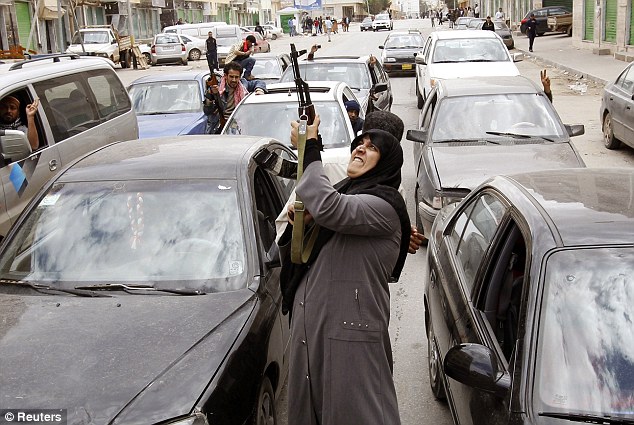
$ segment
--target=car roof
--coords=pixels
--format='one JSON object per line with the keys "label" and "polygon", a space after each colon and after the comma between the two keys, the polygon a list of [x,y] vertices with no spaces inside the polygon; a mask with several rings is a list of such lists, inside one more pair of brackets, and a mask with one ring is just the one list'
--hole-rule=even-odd
{"label": "car roof", "polygon": [[529,197],[533,203],[539,207],[551,222],[551,226],[560,236],[564,246],[602,244],[631,244],[634,240],[634,211],[629,194],[634,193],[634,170],[614,168],[610,169],[590,168],[551,170],[514,175],[505,177],[523,189],[525,196]]}
{"label": "car roof", "polygon": [[209,71],[182,71],[177,73],[161,74],[157,74],[147,75],[139,78],[133,81],[130,85],[140,84],[144,83],[162,81],[174,81],[199,80],[204,79],[208,74],[209,76]]}
{"label": "car roof", "polygon": [[439,79],[437,83],[441,96],[446,97],[499,94],[541,93],[542,90],[531,80],[523,76],[498,76],[476,77],[449,79]]}
{"label": "car roof", "polygon": [[435,38],[439,40],[456,39],[476,39],[497,38],[496,34],[492,31],[473,31],[469,32],[459,31],[436,31],[432,32],[430,36]]}
{"label": "car roof", "polygon": [[365,63],[369,62],[369,55],[357,56],[349,55],[351,56],[315,56],[310,62],[307,58],[303,58],[301,62],[304,63],[361,63]]}
{"label": "car roof", "polygon": [[272,139],[267,137],[212,135],[185,135],[176,137],[165,137],[117,142],[92,152],[81,159],[65,171],[57,181],[61,182],[166,179],[172,180],[187,179],[220,179],[233,180],[239,177],[239,163],[247,152],[270,143]]}

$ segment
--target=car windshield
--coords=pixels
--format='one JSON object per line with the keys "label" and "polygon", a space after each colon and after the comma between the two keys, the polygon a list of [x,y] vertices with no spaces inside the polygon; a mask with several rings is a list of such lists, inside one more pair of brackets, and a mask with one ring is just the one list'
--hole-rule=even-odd
{"label": "car windshield", "polygon": [[490,140],[497,137],[486,132],[507,133],[553,139],[568,140],[558,117],[546,97],[533,94],[498,94],[496,95],[449,97],[441,100],[433,127],[432,141],[436,142],[479,139]]}
{"label": "car windshield", "polygon": [[392,36],[387,39],[385,44],[385,48],[391,49],[412,48],[421,48],[423,45],[423,40],[421,36],[415,35],[404,35],[400,36]]}
{"label": "car windshield", "polygon": [[245,245],[235,181],[205,180],[139,180],[135,181],[109,181],[56,184],[30,213],[4,251],[0,263],[0,278],[38,283],[67,289],[84,284],[149,284],[161,289],[185,289],[215,292],[241,289],[245,281],[240,275],[245,273]]}
{"label": "car windshield", "polygon": [[540,319],[536,363],[535,401],[538,405],[535,411],[560,413],[587,414],[614,419],[621,416],[634,419],[634,347],[634,329],[632,322],[634,315],[634,247],[602,247],[600,248],[568,250],[554,253],[547,259],[544,291]]}
{"label": "car windshield", "polygon": [[107,31],[81,31],[81,33],[77,32],[73,37],[72,44],[81,44],[80,33],[83,38],[83,44],[105,44],[110,42],[109,35]]}
{"label": "car windshield", "polygon": [[364,19],[362,23],[370,23],[372,22],[372,18],[371,17],[368,17],[364,18]]}
{"label": "car windshield", "polygon": [[479,27],[484,21],[483,19],[472,19],[468,21],[466,25],[468,29],[475,29]]}
{"label": "car windshield", "polygon": [[[289,101],[287,102],[265,103],[244,103],[239,105],[225,127],[224,134],[236,134],[272,137],[281,142],[290,145],[290,121],[298,119],[297,101]],[[347,124],[349,119],[335,100],[324,102],[313,102],[316,111],[319,115],[322,122],[329,124],[320,127],[320,133],[325,147],[341,147],[350,145],[350,139]]]}
{"label": "car windshield", "polygon": [[202,112],[202,104],[201,90],[197,81],[157,81],[132,85],[128,90],[133,104],[134,109],[137,115],[188,113]]}
{"label": "car windshield", "polygon": [[497,38],[487,39],[468,39],[463,39],[439,40],[435,44],[432,61],[434,63],[439,63],[470,62],[474,61],[481,62],[506,62],[510,61],[507,49],[503,43]]}
{"label": "car windshield", "polygon": [[257,76],[261,78],[277,78],[281,77],[282,73],[279,63],[276,58],[259,58],[255,56],[256,60],[252,73]]}
{"label": "car windshield", "polygon": [[[371,89],[371,83],[368,66],[364,63],[335,63],[315,62],[305,63],[299,63],[302,78],[306,81],[345,81],[352,89]],[[292,67],[287,67],[280,82],[293,82],[294,79]]]}

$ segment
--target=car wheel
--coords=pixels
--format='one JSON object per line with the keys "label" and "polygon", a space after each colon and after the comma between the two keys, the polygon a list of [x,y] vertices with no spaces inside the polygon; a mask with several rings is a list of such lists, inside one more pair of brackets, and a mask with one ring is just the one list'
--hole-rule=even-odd
{"label": "car wheel", "polygon": [[428,358],[429,380],[431,389],[434,396],[437,400],[445,400],[446,396],[441,377],[442,371],[442,364],[440,361],[440,355],[434,341],[434,335],[432,327],[430,323],[428,335]]}
{"label": "car wheel", "polygon": [[185,59],[181,59],[181,64],[185,66],[189,63],[188,62],[187,58],[183,58]]}
{"label": "car wheel", "polygon": [[424,229],[422,221],[420,217],[419,210],[418,187],[419,186],[416,186],[415,191],[415,205],[416,227],[418,231],[422,236],[423,234],[423,240],[421,244],[421,246],[427,246],[428,244],[428,240],[426,236],[424,236]]}
{"label": "car wheel", "polygon": [[151,55],[148,53],[143,53],[143,55],[147,64],[150,65],[151,63]]}
{"label": "car wheel", "polygon": [[273,425],[278,424],[275,405],[275,398],[273,389],[269,378],[265,376],[262,381],[259,391],[258,397],[253,416],[252,425]]}
{"label": "car wheel", "polygon": [[191,60],[196,61],[200,59],[201,55],[201,51],[197,49],[192,49],[190,52],[189,56],[189,60]]}
{"label": "car wheel", "polygon": [[416,81],[416,89],[417,103],[417,107],[418,109],[422,109],[424,105],[424,100],[422,95],[420,92],[418,84],[418,81]]}
{"label": "car wheel", "polygon": [[603,128],[604,144],[606,148],[612,150],[620,148],[621,142],[614,137],[612,123],[611,115],[608,111],[604,118],[603,124]]}
{"label": "car wheel", "polygon": [[277,39],[277,35],[276,34],[272,34],[272,40],[276,40]]}

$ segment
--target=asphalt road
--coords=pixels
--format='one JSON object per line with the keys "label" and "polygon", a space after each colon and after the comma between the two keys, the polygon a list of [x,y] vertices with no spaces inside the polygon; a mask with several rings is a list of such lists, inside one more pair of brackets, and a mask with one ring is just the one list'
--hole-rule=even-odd
{"label": "asphalt road", "polygon": [[[427,366],[427,343],[424,326],[423,293],[423,277],[427,271],[426,252],[422,249],[408,258],[400,282],[391,286],[391,314],[390,331],[394,356],[394,375],[403,425],[448,425],[453,422],[446,404],[435,401],[429,388]],[[568,124],[585,124],[586,134],[572,140],[589,167],[630,167],[634,165],[634,150],[624,148],[618,151],[609,151],[603,147],[600,122],[598,114],[602,87],[588,83],[584,92],[573,77],[545,66],[533,60],[525,60],[517,63],[522,74],[539,82],[541,68],[547,68],[551,79],[555,105],[563,121]],[[307,49],[313,44],[322,44],[317,55],[346,55],[373,54],[380,58],[379,44],[383,44],[388,32],[360,32],[358,24],[351,26],[351,32],[333,35],[330,43],[325,36],[309,37],[284,37],[271,42],[272,52],[290,52],[289,43],[294,42],[298,49]],[[419,114],[416,104],[414,77],[393,77],[392,82],[394,100],[392,111],[403,119],[406,129],[416,128]],[[415,173],[412,157],[412,142],[403,139],[402,144],[405,154],[405,163],[403,169],[403,184],[406,189],[408,208],[414,222],[413,196]],[[177,72],[188,67],[176,65],[154,67],[148,70],[118,70],[119,74],[126,84],[143,75],[151,73]],[[429,20],[404,20],[395,22],[394,29],[417,28],[426,36],[431,30]],[[286,425],[286,393],[277,403],[281,423]],[[202,60],[197,62],[189,62],[189,68],[205,69],[208,65]]]}

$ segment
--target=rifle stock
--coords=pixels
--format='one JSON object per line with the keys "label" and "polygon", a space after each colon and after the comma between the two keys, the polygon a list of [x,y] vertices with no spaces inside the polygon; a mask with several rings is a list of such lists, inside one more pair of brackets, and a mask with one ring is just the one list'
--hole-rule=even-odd
{"label": "rifle stock", "polygon": [[[226,123],[226,118],[224,114],[224,108],[219,93],[215,93],[212,91],[213,96],[217,106],[219,112],[219,116],[220,128],[223,129]],[[215,72],[211,72],[209,84],[212,86],[220,86]]]}

